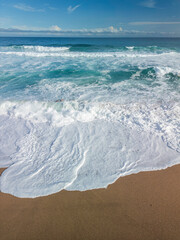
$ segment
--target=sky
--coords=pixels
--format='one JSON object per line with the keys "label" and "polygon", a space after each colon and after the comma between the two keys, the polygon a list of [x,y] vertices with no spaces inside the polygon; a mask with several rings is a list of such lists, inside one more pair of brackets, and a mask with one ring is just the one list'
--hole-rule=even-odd
{"label": "sky", "polygon": [[0,0],[0,36],[47,36],[51,37],[55,36],[94,37],[176,37],[180,37],[180,0],[98,0],[27,0]]}

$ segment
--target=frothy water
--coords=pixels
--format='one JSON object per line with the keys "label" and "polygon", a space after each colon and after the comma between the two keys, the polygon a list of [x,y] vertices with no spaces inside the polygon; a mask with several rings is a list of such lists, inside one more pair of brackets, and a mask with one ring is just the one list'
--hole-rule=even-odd
{"label": "frothy water", "polygon": [[158,40],[118,40],[108,40],[46,39],[7,39],[0,42],[0,161],[0,167],[8,167],[0,178],[0,190],[20,197],[34,197],[48,195],[64,189],[71,190],[85,190],[106,187],[121,176],[144,171],[162,169],[180,162],[180,44],[178,39],[172,40]]}

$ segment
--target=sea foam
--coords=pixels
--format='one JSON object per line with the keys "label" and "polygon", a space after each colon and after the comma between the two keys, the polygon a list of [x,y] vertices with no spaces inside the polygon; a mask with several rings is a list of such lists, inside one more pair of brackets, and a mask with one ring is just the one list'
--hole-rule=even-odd
{"label": "sea foam", "polygon": [[[82,103],[56,103],[22,102],[5,102],[1,104],[1,134],[3,143],[0,150],[3,161],[0,162],[0,167],[9,166],[1,177],[1,191],[12,194],[19,197],[36,197],[51,194],[59,191],[63,189],[72,190],[85,190],[104,187],[115,181],[118,177],[142,171],[161,169],[175,164],[180,161],[179,129],[180,109],[179,104],[173,104],[169,109],[161,104],[157,105],[149,106],[143,104],[121,105],[102,103],[85,104],[82,109]],[[3,157],[5,153],[7,161],[5,165]],[[11,134],[8,141],[8,132]],[[16,123],[17,128],[13,129]]]}

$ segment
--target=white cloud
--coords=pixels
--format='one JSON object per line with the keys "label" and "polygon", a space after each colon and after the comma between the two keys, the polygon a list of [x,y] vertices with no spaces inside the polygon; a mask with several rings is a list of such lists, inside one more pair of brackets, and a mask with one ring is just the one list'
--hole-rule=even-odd
{"label": "white cloud", "polygon": [[53,10],[59,10],[57,8],[49,6],[48,9]]}
{"label": "white cloud", "polygon": [[44,9],[37,9],[25,4],[21,3],[18,3],[12,6],[15,8],[23,11],[32,12],[44,12]]}
{"label": "white cloud", "polygon": [[44,4],[45,8],[46,8],[50,10],[54,10],[52,11],[57,10],[59,9],[55,7],[54,7],[47,3]]}
{"label": "white cloud", "polygon": [[66,30],[62,30],[63,33],[74,33],[89,34],[103,34],[118,33],[122,32],[122,28],[121,27],[119,28],[115,28],[112,26],[105,28],[101,28],[85,29],[74,29]]}
{"label": "white cloud", "polygon": [[156,1],[152,0],[148,0],[141,2],[140,5],[148,8],[155,8],[156,6]]}
{"label": "white cloud", "polygon": [[61,28],[59,26],[55,25],[54,25],[50,27],[50,30],[55,31],[59,31],[57,32],[61,31]]}
{"label": "white cloud", "polygon": [[112,26],[105,28],[99,28],[91,29],[87,29],[87,31],[89,31],[93,33],[118,33],[122,31],[122,28],[115,28]]}
{"label": "white cloud", "polygon": [[180,22],[153,22],[149,21],[151,22],[132,22],[128,24],[130,25],[173,25],[180,24]]}
{"label": "white cloud", "polygon": [[68,13],[70,13],[74,12],[78,7],[79,9],[80,5],[77,5],[73,7],[71,6],[70,5],[67,9]]}
{"label": "white cloud", "polygon": [[11,28],[9,28],[9,30],[24,32],[38,32],[36,33],[41,32],[60,32],[61,30],[61,28],[60,27],[56,25],[52,25],[52,26],[48,28],[34,27],[29,27],[25,25],[21,25],[23,26],[14,26]]}

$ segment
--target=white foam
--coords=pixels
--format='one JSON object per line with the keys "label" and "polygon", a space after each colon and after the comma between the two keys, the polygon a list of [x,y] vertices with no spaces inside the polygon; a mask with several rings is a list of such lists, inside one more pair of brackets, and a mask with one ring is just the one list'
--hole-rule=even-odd
{"label": "white foam", "polygon": [[[19,197],[34,197],[48,195],[59,191],[63,189],[72,190],[84,190],[104,187],[113,182],[119,177],[138,172],[165,168],[180,162],[180,119],[180,104],[174,101],[168,105],[164,103],[148,104],[137,103],[125,105],[108,103],[69,102],[59,103],[27,102],[4,102],[0,104],[1,136],[1,143],[0,153],[3,159],[6,153],[8,170],[5,170],[1,178],[1,191],[9,193]],[[4,162],[0,160],[0,167],[5,166]],[[13,129],[16,124],[17,128]]]}
{"label": "white foam", "polygon": [[52,52],[62,52],[67,51],[71,48],[69,47],[62,46],[57,47],[51,46],[42,46],[38,45],[40,46],[35,45],[37,46],[29,45],[25,45],[21,46],[3,46],[5,47],[0,46],[0,52],[11,52],[11,51],[19,53],[17,52],[47,52],[45,53]]}
{"label": "white foam", "polygon": [[10,118],[6,115],[0,115],[0,167],[3,168],[8,167],[13,164],[13,159],[11,159],[11,155],[17,152],[18,151],[18,147],[16,143],[18,140],[26,134],[29,133],[24,120],[13,118],[12,119]]}
{"label": "white foam", "polygon": [[26,50],[31,50],[32,52],[32,50],[36,52],[58,52],[67,51],[71,48],[69,47],[54,47],[50,46],[52,47],[42,46],[24,46],[22,47]]}
{"label": "white foam", "polygon": [[134,50],[134,46],[127,46],[126,48],[131,51]]}
{"label": "white foam", "polygon": [[121,57],[128,58],[137,58],[135,57],[145,58],[156,57],[169,56],[173,57],[180,56],[180,54],[176,52],[160,53],[147,53],[139,52],[133,53],[135,52],[130,53],[126,52],[62,52],[54,52],[48,51],[43,52],[25,51],[21,52],[13,51],[3,52],[2,50],[1,54],[8,55],[24,56],[31,57],[57,57],[76,58],[82,57],[89,58],[104,58],[111,57],[123,58]]}
{"label": "white foam", "polygon": [[156,72],[158,77],[162,77],[165,76],[165,75],[170,73],[180,75],[180,70],[175,68],[164,66],[165,67],[161,66],[163,67],[155,67]]}

